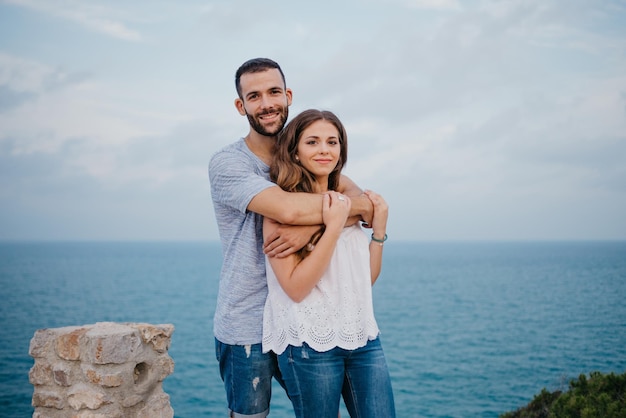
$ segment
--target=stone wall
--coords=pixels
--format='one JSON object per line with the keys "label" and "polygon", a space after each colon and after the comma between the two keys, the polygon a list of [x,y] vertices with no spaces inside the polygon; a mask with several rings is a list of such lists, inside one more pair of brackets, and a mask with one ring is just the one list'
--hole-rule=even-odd
{"label": "stone wall", "polygon": [[29,353],[35,360],[29,374],[30,383],[34,385],[32,403],[35,408],[33,418],[174,418],[168,395],[162,390],[162,381],[174,371],[174,362],[168,354],[171,338],[174,329],[173,325],[154,325],[139,323],[120,323],[102,322],[89,325],[37,330],[30,344]]}

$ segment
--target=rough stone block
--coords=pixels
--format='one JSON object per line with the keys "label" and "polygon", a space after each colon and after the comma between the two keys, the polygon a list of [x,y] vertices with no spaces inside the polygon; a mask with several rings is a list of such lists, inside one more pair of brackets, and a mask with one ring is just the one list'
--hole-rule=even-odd
{"label": "rough stone block", "polygon": [[41,359],[37,359],[32,367],[29,372],[29,380],[31,384],[36,385],[48,385],[53,383],[52,367],[51,364],[46,361]]}
{"label": "rough stone block", "polygon": [[66,364],[58,364],[53,368],[52,372],[55,383],[61,386],[65,386],[66,387],[71,385],[71,367]]}
{"label": "rough stone block", "polygon": [[79,383],[72,387],[68,394],[68,404],[75,410],[80,410],[86,408],[93,410],[100,408],[104,403],[110,403],[104,391],[85,384]]}
{"label": "rough stone block", "polygon": [[142,409],[137,413],[137,418],[173,418],[174,412],[170,405],[169,399],[169,395],[165,393],[161,393],[151,397]]}
{"label": "rough stone block", "polygon": [[120,387],[124,382],[124,368],[112,370],[113,369],[87,365],[83,365],[82,370],[86,378],[89,383],[105,387]]}
{"label": "rough stone block", "polygon": [[130,326],[122,324],[110,323],[97,323],[96,326],[89,330],[85,335],[85,351],[86,361],[96,364],[119,364],[131,361],[140,355],[142,351],[142,340],[137,330]]}
{"label": "rough stone block", "polygon": [[36,331],[33,337],[30,342],[29,351],[29,355],[34,358],[43,357],[49,352],[49,346],[54,343],[56,338],[56,334],[53,330],[49,329],[41,329]]}
{"label": "rough stone block", "polygon": [[169,324],[163,325],[135,324],[135,326],[139,331],[145,344],[151,344],[158,353],[163,353],[167,351],[171,340],[171,336],[174,330],[174,326]]}
{"label": "rough stone block", "polygon": [[53,391],[35,390],[32,400],[33,407],[55,408],[61,410],[65,408],[66,404],[65,400],[61,394]]}
{"label": "rough stone block", "polygon": [[56,351],[58,356],[63,359],[68,360],[76,361],[80,359],[80,343],[83,336],[87,331],[87,328],[68,327],[66,328],[59,329],[59,335],[56,340]]}

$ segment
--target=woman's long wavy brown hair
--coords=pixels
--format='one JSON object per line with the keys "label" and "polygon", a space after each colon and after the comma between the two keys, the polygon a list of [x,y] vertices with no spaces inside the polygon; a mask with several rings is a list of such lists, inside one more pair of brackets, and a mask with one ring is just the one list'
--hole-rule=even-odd
{"label": "woman's long wavy brown hair", "polygon": [[[333,124],[336,128],[339,135],[340,151],[339,160],[335,168],[330,174],[328,180],[328,190],[337,190],[342,170],[347,162],[347,132],[339,119],[333,112],[322,110],[310,109],[302,112],[289,122],[279,134],[277,139],[273,162],[270,167],[270,178],[285,191],[292,192],[313,192],[314,176],[296,160],[298,145],[303,131],[316,121],[323,120]],[[312,237],[310,244],[315,245],[323,233],[324,227]],[[306,246],[295,254],[301,259],[307,256],[309,251]]]}

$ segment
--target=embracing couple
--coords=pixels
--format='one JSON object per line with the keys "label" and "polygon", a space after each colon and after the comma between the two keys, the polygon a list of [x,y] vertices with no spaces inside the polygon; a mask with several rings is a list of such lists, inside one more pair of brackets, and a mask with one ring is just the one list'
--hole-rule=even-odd
{"label": "embracing couple", "polygon": [[[210,160],[209,171],[212,198],[222,246],[223,258],[214,323],[216,354],[225,388],[230,417],[266,417],[269,413],[272,378],[276,378],[291,400],[297,417],[337,418],[341,396],[352,417],[395,417],[392,388],[374,314],[371,288],[380,274],[388,213],[386,201],[374,192],[362,190],[341,172],[347,161],[347,136],[342,122],[331,111],[305,110],[286,124],[292,95],[280,66],[270,59],[257,58],[245,62],[236,72],[235,83],[238,96],[234,103],[240,115],[247,117],[250,128],[248,135],[218,151]],[[360,223],[371,229],[371,235],[364,233]]]}

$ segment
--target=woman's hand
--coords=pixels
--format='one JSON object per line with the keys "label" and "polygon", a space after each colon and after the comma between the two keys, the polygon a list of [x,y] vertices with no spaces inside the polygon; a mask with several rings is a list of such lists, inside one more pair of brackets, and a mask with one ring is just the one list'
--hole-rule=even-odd
{"label": "woman's hand", "polygon": [[385,236],[386,232],[386,228],[388,216],[388,206],[386,202],[382,196],[370,190],[366,190],[365,193],[371,201],[373,205],[374,209],[374,213],[372,222],[371,226],[374,237],[381,239]]}
{"label": "woman's hand", "polygon": [[346,222],[346,220],[350,212],[351,204],[350,198],[347,196],[334,191],[330,191],[324,195],[323,202],[323,209],[322,213],[323,221],[326,226],[326,231],[332,230],[337,232],[342,230]]}

